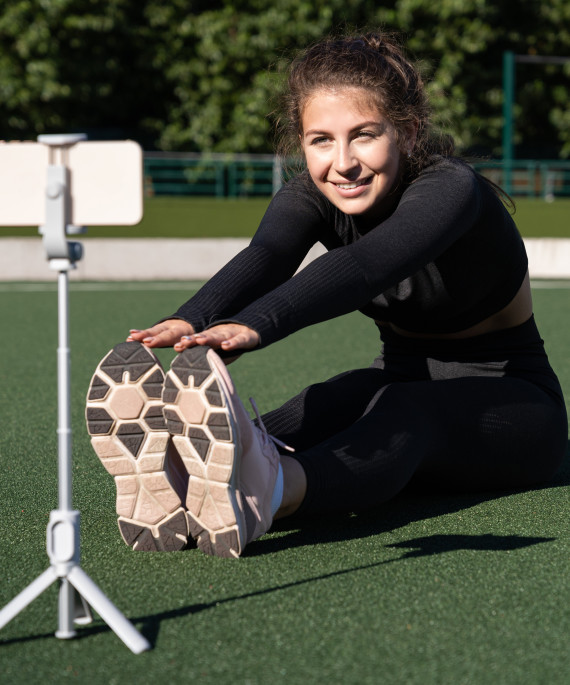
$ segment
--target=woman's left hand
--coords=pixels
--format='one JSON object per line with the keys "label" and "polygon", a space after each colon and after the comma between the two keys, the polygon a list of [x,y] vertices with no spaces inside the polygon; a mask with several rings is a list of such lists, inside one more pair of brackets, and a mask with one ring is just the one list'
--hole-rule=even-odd
{"label": "woman's left hand", "polygon": [[244,325],[231,323],[218,325],[193,335],[184,336],[174,345],[174,349],[178,352],[197,345],[203,345],[218,349],[225,351],[253,349],[259,345],[260,337],[257,332]]}

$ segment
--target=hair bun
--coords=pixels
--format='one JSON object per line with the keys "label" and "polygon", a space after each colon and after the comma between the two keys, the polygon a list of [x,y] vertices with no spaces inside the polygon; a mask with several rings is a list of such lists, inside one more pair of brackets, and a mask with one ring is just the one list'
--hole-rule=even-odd
{"label": "hair bun", "polygon": [[367,45],[382,55],[386,56],[401,55],[401,48],[398,42],[389,34],[382,35],[375,33],[367,33],[358,41],[363,45]]}

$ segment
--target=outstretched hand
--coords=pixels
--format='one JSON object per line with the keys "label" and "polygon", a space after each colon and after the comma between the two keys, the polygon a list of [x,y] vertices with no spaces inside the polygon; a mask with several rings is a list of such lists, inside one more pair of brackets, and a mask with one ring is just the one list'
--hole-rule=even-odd
{"label": "outstretched hand", "polygon": [[239,356],[239,350],[253,349],[259,344],[260,338],[258,333],[244,325],[231,323],[218,325],[197,334],[189,323],[179,319],[169,319],[145,330],[131,329],[126,341],[138,341],[151,348],[156,347],[173,347],[177,352],[181,352],[185,349],[199,345],[207,346],[227,352],[236,351],[236,356],[229,358],[225,355],[224,362],[229,363]]}
{"label": "outstretched hand", "polygon": [[244,325],[240,324],[229,323],[218,325],[203,331],[197,334],[185,334],[173,347],[178,353],[187,348],[199,345],[203,345],[224,351],[234,351],[252,349],[258,346],[261,338],[257,332]]}
{"label": "outstretched hand", "polygon": [[182,336],[190,336],[194,334],[194,330],[191,324],[179,319],[170,319],[157,324],[150,328],[142,330],[135,329],[131,329],[126,341],[137,341],[142,343],[148,347],[172,347],[181,340]]}

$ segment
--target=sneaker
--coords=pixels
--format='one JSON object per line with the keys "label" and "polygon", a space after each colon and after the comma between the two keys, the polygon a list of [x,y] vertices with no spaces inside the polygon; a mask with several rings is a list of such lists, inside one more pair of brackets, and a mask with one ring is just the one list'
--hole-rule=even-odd
{"label": "sneaker", "polygon": [[186,495],[188,477],[186,470],[172,446],[163,415],[161,398],[165,376],[159,361],[149,349],[137,342],[126,342],[116,345],[99,364],[91,381],[87,397],[86,420],[93,448],[105,468],[114,478],[117,491],[116,502],[119,529],[125,542],[135,550],[154,551],[173,551],[182,549],[187,545],[189,534],[186,514],[182,502]]}
{"label": "sneaker", "polygon": [[272,522],[271,501],[279,470],[280,456],[275,446],[266,432],[255,426],[237,395],[225,365],[217,354],[210,348],[198,346],[184,350],[175,358],[167,374],[163,393],[164,413],[168,430],[190,476],[186,504],[190,531],[200,549],[207,554],[222,557],[239,557],[247,543],[259,537],[268,530]]}

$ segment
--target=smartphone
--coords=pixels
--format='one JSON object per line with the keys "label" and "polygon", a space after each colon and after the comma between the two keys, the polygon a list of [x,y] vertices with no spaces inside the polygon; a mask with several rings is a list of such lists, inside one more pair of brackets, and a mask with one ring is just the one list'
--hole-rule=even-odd
{"label": "smartphone", "polygon": [[[63,165],[68,169],[69,187],[69,223],[78,226],[103,225],[135,225],[141,221],[143,213],[143,151],[135,141],[122,141],[82,141],[60,147],[43,142],[0,142],[0,226],[42,226],[45,222],[46,211],[47,169],[50,164]],[[55,136],[43,136],[46,140],[58,138]]]}

